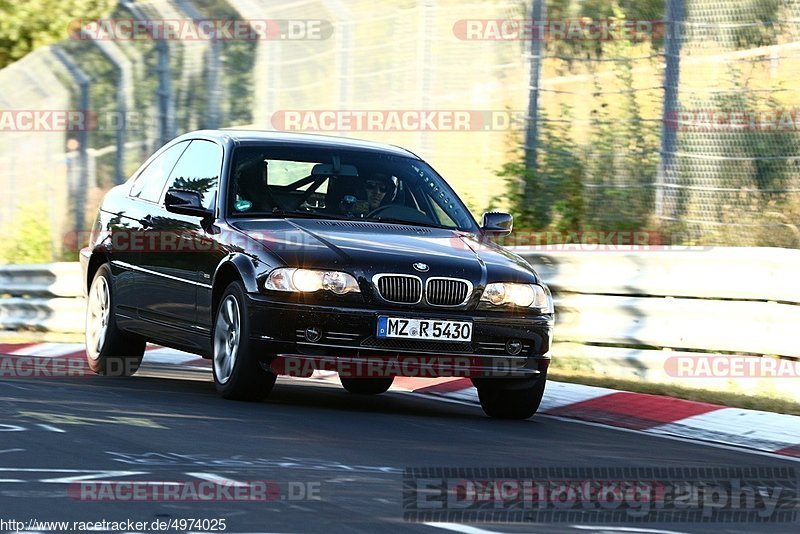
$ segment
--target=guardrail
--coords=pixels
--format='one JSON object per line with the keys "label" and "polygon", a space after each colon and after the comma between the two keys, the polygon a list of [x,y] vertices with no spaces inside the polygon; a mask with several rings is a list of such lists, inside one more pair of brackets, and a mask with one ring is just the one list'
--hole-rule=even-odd
{"label": "guardrail", "polygon": [[84,306],[82,292],[80,265],[76,262],[64,262],[60,263],[31,265],[12,265],[0,266],[0,330],[30,330],[61,333],[78,333],[83,331],[84,323]]}
{"label": "guardrail", "polygon": [[799,377],[745,376],[734,371],[730,376],[678,377],[667,363],[670,358],[718,354],[722,357],[740,354],[797,361],[800,349],[794,330],[800,323],[800,250],[769,248],[697,248],[603,251],[575,250],[579,245],[556,251],[539,251],[521,247],[512,248],[531,263],[554,291],[557,312],[554,353],[554,367],[590,374],[747,393],[760,393],[800,401]]}
{"label": "guardrail", "polygon": [[[665,367],[668,357],[710,354],[744,354],[796,360],[800,357],[800,345],[792,329],[800,324],[800,250],[761,248],[706,248],[612,251],[542,251],[519,247],[510,247],[531,263],[554,291],[557,315],[554,367],[616,377],[747,392],[766,393],[800,400],[797,378],[712,378],[694,381],[669,375]],[[73,262],[44,265],[0,266],[0,328],[82,333],[84,317],[79,265]]]}

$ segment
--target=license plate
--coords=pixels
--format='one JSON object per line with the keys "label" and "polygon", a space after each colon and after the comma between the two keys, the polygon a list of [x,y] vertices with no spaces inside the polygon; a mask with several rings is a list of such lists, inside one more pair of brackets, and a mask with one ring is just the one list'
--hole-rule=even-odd
{"label": "license plate", "polygon": [[378,319],[377,338],[397,338],[416,339],[462,341],[466,342],[471,341],[472,329],[472,323],[460,321],[402,318],[380,316]]}

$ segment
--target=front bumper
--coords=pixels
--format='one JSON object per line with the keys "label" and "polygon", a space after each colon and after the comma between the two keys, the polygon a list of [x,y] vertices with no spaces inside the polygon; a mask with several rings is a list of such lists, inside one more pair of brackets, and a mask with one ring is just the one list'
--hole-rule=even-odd
{"label": "front bumper", "polygon": [[[251,340],[260,347],[261,361],[270,364],[276,373],[305,376],[314,370],[334,371],[351,376],[415,376],[432,377],[441,376],[534,378],[545,372],[549,363],[553,316],[502,316],[474,311],[446,311],[439,309],[369,309],[341,306],[287,302],[260,295],[250,294],[248,303]],[[430,340],[380,339],[376,337],[377,321],[381,315],[409,318],[442,319],[473,322],[472,342],[461,342]],[[509,354],[505,343],[511,339],[521,341],[522,349],[518,354]],[[323,333],[317,342],[309,341],[304,333],[310,326]]]}
{"label": "front bumper", "polygon": [[81,267],[82,279],[82,291],[85,298],[88,292],[88,283],[92,282],[88,280],[88,269],[91,258],[92,251],[89,247],[85,247],[80,249],[79,256],[79,262]]}

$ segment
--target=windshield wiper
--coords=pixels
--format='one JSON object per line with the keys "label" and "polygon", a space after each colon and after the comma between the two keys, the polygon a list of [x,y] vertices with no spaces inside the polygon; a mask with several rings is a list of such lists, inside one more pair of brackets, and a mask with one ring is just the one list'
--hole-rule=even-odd
{"label": "windshield wiper", "polygon": [[433,223],[429,223],[414,221],[410,221],[405,219],[385,217],[374,217],[361,220],[397,224],[403,224],[413,226],[418,226],[451,230],[460,230],[460,228],[441,225]]}
{"label": "windshield wiper", "polygon": [[325,219],[348,220],[353,220],[345,216],[327,213],[297,211],[287,210],[283,210],[279,208],[274,208],[270,215],[275,217],[296,218],[318,218]]}

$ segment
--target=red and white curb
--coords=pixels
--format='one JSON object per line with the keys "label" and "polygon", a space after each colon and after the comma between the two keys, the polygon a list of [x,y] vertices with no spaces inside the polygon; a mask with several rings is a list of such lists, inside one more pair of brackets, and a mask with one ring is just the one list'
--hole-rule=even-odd
{"label": "red and white curb", "polygon": [[[538,413],[608,425],[642,432],[735,446],[800,458],[800,417],[761,411],[735,408],[662,396],[627,392],[605,388],[549,381]],[[422,394],[474,404],[478,404],[477,391],[467,378],[448,378],[432,379],[397,377],[391,390]],[[85,358],[84,344],[74,343],[41,343],[37,344],[0,344],[0,354],[19,356],[64,358]],[[191,354],[148,344],[142,369],[164,365],[178,366],[183,369],[206,371],[210,370],[210,361]],[[311,378],[324,381],[339,380],[335,372],[315,372]]]}
{"label": "red and white curb", "polygon": [[[619,391],[606,388],[548,381],[543,401],[537,413],[598,423],[648,433],[672,436],[748,448],[787,456],[800,457],[800,417],[761,411],[736,408],[663,396]],[[412,390],[478,404],[477,392],[468,379],[457,379],[444,383]]]}

